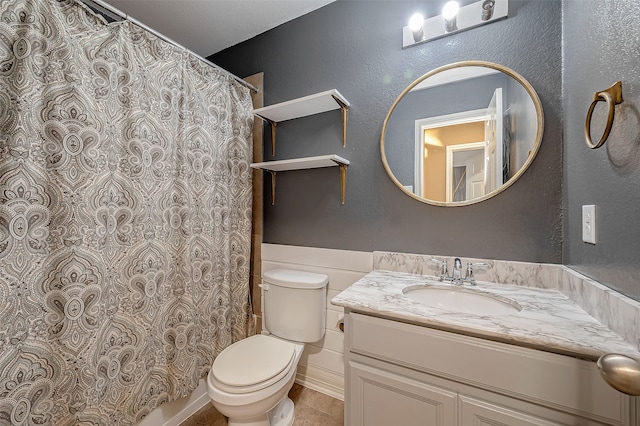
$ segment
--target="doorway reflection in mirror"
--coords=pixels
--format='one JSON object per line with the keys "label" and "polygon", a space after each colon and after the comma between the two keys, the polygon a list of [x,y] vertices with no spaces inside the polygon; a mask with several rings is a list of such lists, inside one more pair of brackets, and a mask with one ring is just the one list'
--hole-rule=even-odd
{"label": "doorway reflection in mirror", "polygon": [[[484,199],[501,190],[524,171],[537,151],[542,132],[542,111],[536,94],[524,80],[497,68],[482,66],[455,67],[430,75],[422,81],[418,81],[397,100],[385,121],[383,139],[383,161],[390,175],[401,184],[406,193],[411,186],[411,192],[419,199],[436,204],[449,205],[469,204]],[[464,181],[458,178],[464,174]],[[464,173],[455,171],[465,169]]]}

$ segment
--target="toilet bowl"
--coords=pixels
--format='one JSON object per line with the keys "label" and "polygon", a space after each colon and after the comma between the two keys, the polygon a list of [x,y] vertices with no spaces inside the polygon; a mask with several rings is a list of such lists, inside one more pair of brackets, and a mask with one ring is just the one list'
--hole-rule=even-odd
{"label": "toilet bowl", "polygon": [[233,426],[291,426],[294,420],[294,404],[287,395],[295,381],[298,362],[304,349],[304,343],[320,340],[324,335],[326,312],[326,287],[328,280],[327,275],[281,269],[264,272],[262,285],[263,318],[266,334],[255,335],[230,345],[217,356],[207,378],[207,391],[215,408],[222,414],[228,417],[228,425]]}
{"label": "toilet bowl", "polygon": [[297,365],[304,348],[304,344],[288,342],[273,336],[255,335],[231,345],[217,357],[207,379],[207,391],[214,405],[218,411],[229,418],[229,425],[258,426],[268,425],[287,426],[292,425],[294,416],[293,404],[287,395],[294,383],[297,369]]}

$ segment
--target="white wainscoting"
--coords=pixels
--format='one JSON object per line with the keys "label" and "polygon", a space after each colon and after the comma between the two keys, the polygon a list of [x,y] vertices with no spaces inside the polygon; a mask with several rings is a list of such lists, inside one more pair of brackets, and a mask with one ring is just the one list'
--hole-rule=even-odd
{"label": "white wainscoting", "polygon": [[329,303],[332,298],[368,273],[373,270],[373,252],[363,252],[269,244],[262,244],[262,271],[279,268],[285,268],[326,274],[329,278],[327,309],[326,332],[322,341],[308,344],[299,363],[296,381],[304,386],[342,400],[344,399],[344,337],[337,324],[343,313],[343,309]]}

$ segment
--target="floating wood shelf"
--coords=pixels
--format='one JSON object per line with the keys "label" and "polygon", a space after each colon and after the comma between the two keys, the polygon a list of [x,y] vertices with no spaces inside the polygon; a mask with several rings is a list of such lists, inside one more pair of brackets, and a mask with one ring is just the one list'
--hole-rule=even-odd
{"label": "floating wood shelf", "polygon": [[272,206],[275,202],[276,172],[283,171],[297,170],[317,168],[332,167],[338,166],[340,169],[340,180],[341,202],[344,206],[346,187],[346,173],[349,161],[335,154],[326,155],[273,161],[257,163],[253,163],[250,165],[252,168],[265,170],[270,172],[272,184]]}
{"label": "floating wood shelf", "polygon": [[272,136],[272,155],[275,155],[276,128],[278,123],[284,121],[304,117],[337,109],[341,109],[342,115],[342,131],[343,147],[346,147],[346,133],[348,116],[349,103],[335,88],[327,91],[256,109],[253,110],[254,114],[270,123]]}

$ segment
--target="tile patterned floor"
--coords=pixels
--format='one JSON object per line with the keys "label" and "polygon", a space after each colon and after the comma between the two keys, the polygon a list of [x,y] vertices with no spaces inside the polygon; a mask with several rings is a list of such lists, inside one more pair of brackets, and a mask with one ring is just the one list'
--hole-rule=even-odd
{"label": "tile patterned floor", "polygon": [[[295,417],[294,426],[342,426],[344,423],[344,406],[343,402],[334,398],[307,388],[294,384],[289,394],[295,405]],[[182,426],[227,426],[226,418],[215,409],[211,403],[208,404],[180,425]]]}

